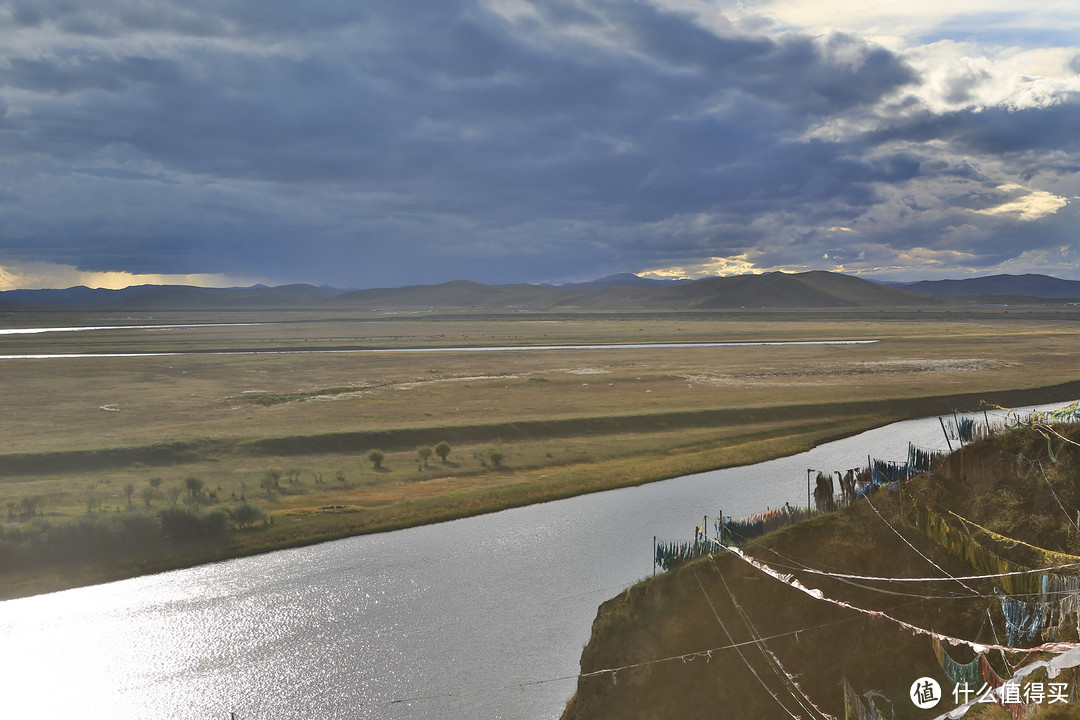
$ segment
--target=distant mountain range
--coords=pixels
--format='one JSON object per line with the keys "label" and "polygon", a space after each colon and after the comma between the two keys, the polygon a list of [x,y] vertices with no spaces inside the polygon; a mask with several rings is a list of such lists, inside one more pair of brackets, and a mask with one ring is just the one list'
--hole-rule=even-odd
{"label": "distant mountain range", "polygon": [[1012,297],[1018,300],[1022,298],[1042,299],[1073,299],[1080,298],[1080,281],[1065,280],[1040,274],[1027,274],[1023,275],[998,275],[957,280],[922,281],[910,283],[887,283],[892,286],[937,298],[1001,298]]}
{"label": "distant mountain range", "polygon": [[627,273],[609,276],[592,282],[556,286],[529,284],[486,285],[469,281],[455,281],[441,284],[347,291],[301,284],[273,287],[213,288],[173,285],[145,285],[116,290],[92,289],[80,286],[61,290],[16,290],[0,292],[0,309],[30,308],[197,309],[249,309],[330,308],[374,310],[470,310],[495,311],[520,310],[550,311],[595,310],[711,310],[745,308],[840,308],[930,306],[942,304],[1040,304],[1080,301],[1080,282],[1039,275],[1000,275],[959,280],[883,283],[837,273],[814,271],[791,274],[779,272],[695,280],[654,280]]}

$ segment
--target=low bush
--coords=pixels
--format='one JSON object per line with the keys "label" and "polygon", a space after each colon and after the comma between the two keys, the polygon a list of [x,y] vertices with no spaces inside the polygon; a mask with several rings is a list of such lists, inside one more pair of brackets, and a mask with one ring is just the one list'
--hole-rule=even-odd
{"label": "low bush", "polygon": [[246,502],[242,502],[232,508],[231,513],[234,524],[239,529],[245,529],[250,527],[256,523],[261,521],[265,524],[267,520],[267,516],[264,510],[256,505]]}
{"label": "low bush", "polygon": [[90,514],[68,521],[49,520],[36,517],[22,523],[0,525],[0,572],[50,563],[113,557],[130,551],[150,549],[170,541],[188,541],[221,537],[234,527],[247,527],[259,520],[266,522],[266,513],[259,507],[244,502],[232,511],[220,508],[204,512],[193,506],[171,505],[156,512],[131,512],[112,514]]}
{"label": "low bush", "polygon": [[0,530],[0,570],[6,570],[33,564],[78,559],[95,559],[117,554],[128,549],[145,548],[161,542],[163,537],[161,521],[157,515],[146,513],[122,513],[124,514],[86,515],[72,521],[54,521],[37,518],[23,524],[3,526]]}
{"label": "low bush", "polygon": [[232,516],[224,509],[216,509],[205,513],[193,508],[173,505],[158,512],[161,523],[161,533],[164,537],[180,541],[219,536],[225,533],[232,525]]}

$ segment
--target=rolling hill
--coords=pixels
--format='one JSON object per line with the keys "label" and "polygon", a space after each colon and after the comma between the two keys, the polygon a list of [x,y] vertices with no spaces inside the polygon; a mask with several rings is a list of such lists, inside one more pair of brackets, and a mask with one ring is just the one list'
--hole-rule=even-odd
{"label": "rolling hill", "polygon": [[593,282],[567,285],[523,284],[488,285],[465,280],[429,285],[343,291],[300,284],[272,287],[212,288],[172,285],[141,285],[118,290],[93,289],[81,286],[60,290],[16,290],[0,292],[0,309],[107,308],[122,310],[149,309],[292,309],[315,308],[376,311],[473,311],[496,312],[543,311],[697,311],[772,308],[886,308],[931,306],[943,303],[1014,304],[1057,302],[1080,297],[1080,282],[1037,275],[1011,276],[1007,275],[961,280],[927,281],[909,284],[880,283],[834,272],[812,271],[792,274],[782,272],[709,278],[693,281],[656,281],[630,274],[613,275]]}
{"label": "rolling hill", "polygon": [[1007,297],[1012,296],[1014,302],[1030,301],[1040,299],[1080,299],[1080,281],[1066,280],[1038,274],[1013,275],[1003,274],[990,276],[957,280],[922,281],[899,286],[908,291],[939,298],[971,298],[975,301],[1007,301]]}

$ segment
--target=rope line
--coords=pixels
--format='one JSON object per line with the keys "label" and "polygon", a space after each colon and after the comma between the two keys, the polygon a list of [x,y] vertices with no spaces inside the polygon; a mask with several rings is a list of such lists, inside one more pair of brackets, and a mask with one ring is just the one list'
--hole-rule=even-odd
{"label": "rope line", "polygon": [[1036,458],[1037,465],[1043,478],[1066,518],[1070,523],[1074,529],[1080,532],[1080,526],[1073,518],[1071,513],[1065,509],[1064,505],[1047,476],[1039,458]]}
{"label": "rope line", "polygon": [[806,712],[813,714],[814,712],[828,720],[838,720],[838,719],[822,711],[802,689],[795,680],[794,676],[786,670],[779,658],[766,644],[760,633],[738,601],[716,563],[714,558],[710,556],[710,561],[717,573],[732,603],[750,632],[752,637],[758,640],[758,647],[767,661],[771,661],[774,671],[788,687],[789,690]]}
{"label": "rope line", "polygon": [[[988,574],[941,577],[895,577],[873,576],[833,572],[821,570],[802,565],[796,561],[790,560],[796,563],[797,567],[789,568],[802,572],[839,579],[843,578],[857,580],[884,581],[902,583],[925,582],[938,582],[958,580],[973,580],[992,579],[1009,576],[1029,574],[1040,574],[1055,570],[1072,568],[1080,566],[1080,563],[1072,563],[1044,568]],[[779,557],[786,557],[778,553]]]}
{"label": "rope line", "polygon": [[901,539],[906,544],[919,555],[944,575],[954,580],[971,593],[978,594],[975,590],[960,580],[953,577],[940,566],[920,551],[886,520],[871,502],[868,495],[863,497],[881,521]]}
{"label": "rope line", "polygon": [[[740,648],[735,648],[740,658],[761,685],[789,716],[795,720],[799,720],[800,716],[795,714],[781,701],[779,697],[765,682],[754,667],[747,659]],[[724,633],[734,643],[734,638],[723,622],[716,610],[697,573],[696,567],[690,566],[695,578],[713,614]]]}
{"label": "rope line", "polygon": [[975,652],[985,652],[990,649],[1001,649],[1011,652],[1041,652],[1060,653],[1079,645],[1075,643],[1045,643],[1034,648],[1015,648],[979,643],[938,633],[896,618],[883,611],[874,611],[859,607],[845,601],[837,600],[824,595],[820,590],[809,588],[790,575],[783,574],[764,563],[743,553],[738,548],[726,548],[734,555],[765,574],[813,598],[871,616],[884,618],[916,633],[938,638],[954,646],[966,645]]}

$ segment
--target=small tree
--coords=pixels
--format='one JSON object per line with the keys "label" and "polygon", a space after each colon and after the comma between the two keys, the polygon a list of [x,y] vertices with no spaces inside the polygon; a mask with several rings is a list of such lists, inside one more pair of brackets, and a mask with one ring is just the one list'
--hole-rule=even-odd
{"label": "small tree", "polygon": [[148,485],[141,490],[140,495],[144,502],[146,508],[150,508],[152,501],[157,495],[158,493],[154,486]]}
{"label": "small tree", "polygon": [[[179,506],[175,505],[157,511],[161,524],[161,531],[163,536],[176,540],[190,540],[201,536],[200,517],[197,509],[191,507]],[[182,494],[182,488],[175,486],[179,490]]]}
{"label": "small tree", "polygon": [[133,508],[132,499],[134,495],[135,491],[135,486],[133,482],[128,482],[124,488],[124,494],[127,500],[129,510]]}
{"label": "small tree", "polygon": [[159,476],[154,476],[156,477],[149,478],[148,482],[151,487],[158,491],[163,482],[163,478]]}
{"label": "small tree", "polygon": [[167,491],[167,494],[172,504],[176,504],[179,498],[183,493],[183,488],[179,485],[174,484],[169,487]]}
{"label": "small tree", "polygon": [[266,491],[268,498],[272,498],[274,493],[279,487],[280,471],[272,470],[266,470],[263,474],[260,480],[260,487]]}
{"label": "small tree", "polygon": [[232,514],[233,520],[237,528],[241,529],[245,529],[252,526],[256,521],[260,521],[266,522],[266,513],[259,507],[250,503],[243,502],[232,508]]}
{"label": "small tree", "polygon": [[339,483],[344,484],[346,483],[346,476],[344,470],[338,469],[335,474],[335,478]]}
{"label": "small tree", "polygon": [[[44,497],[39,495],[33,495],[22,498],[19,502],[19,506],[23,515],[28,518],[32,517],[39,512],[39,507],[43,507],[44,503]],[[13,502],[9,502],[9,517],[13,516],[12,508]]]}
{"label": "small tree", "polygon": [[296,485],[300,483],[301,470],[298,468],[291,468],[286,471],[286,475],[289,485]]}
{"label": "small tree", "polygon": [[434,449],[434,453],[439,456],[439,457],[444,465],[447,461],[447,457],[451,452],[451,447],[449,443],[444,440],[435,445]]}
{"label": "small tree", "polygon": [[375,470],[381,469],[383,460],[385,459],[385,453],[378,449],[373,449],[368,452],[367,457],[372,463]]}
{"label": "small tree", "polygon": [[501,449],[502,445],[502,442],[500,438],[496,438],[493,442],[492,446],[487,450],[487,455],[493,467],[501,467],[505,456]]}
{"label": "small tree", "polygon": [[428,446],[423,446],[417,449],[417,458],[418,464],[422,463],[423,468],[427,468],[429,459],[434,453],[433,447]]}
{"label": "small tree", "polygon": [[184,485],[188,492],[191,499],[197,498],[202,495],[202,490],[205,484],[203,480],[196,476],[187,476],[184,481]]}
{"label": "small tree", "polygon": [[91,483],[86,486],[84,494],[88,514],[92,514],[95,509],[99,508],[101,503],[100,496],[97,490],[97,483]]}

